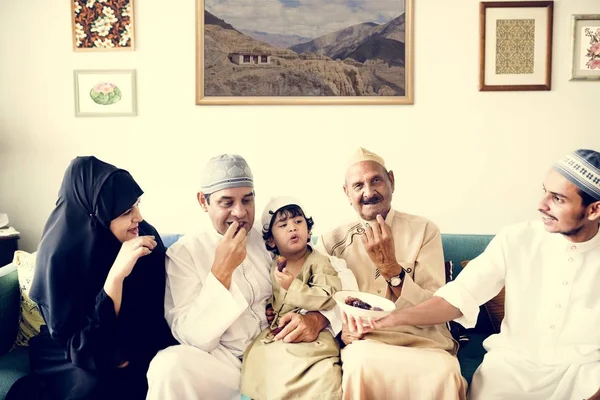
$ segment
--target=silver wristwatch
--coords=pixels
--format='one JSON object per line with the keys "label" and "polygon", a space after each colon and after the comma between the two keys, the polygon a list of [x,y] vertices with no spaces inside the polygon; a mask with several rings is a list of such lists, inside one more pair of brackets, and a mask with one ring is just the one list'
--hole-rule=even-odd
{"label": "silver wristwatch", "polygon": [[390,286],[394,287],[398,287],[401,285],[406,273],[406,272],[402,267],[402,269],[399,275],[393,277],[388,281],[387,281]]}

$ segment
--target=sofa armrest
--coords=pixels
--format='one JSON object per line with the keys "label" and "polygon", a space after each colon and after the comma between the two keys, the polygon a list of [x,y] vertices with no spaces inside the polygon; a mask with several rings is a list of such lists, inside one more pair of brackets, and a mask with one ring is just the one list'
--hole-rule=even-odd
{"label": "sofa armrest", "polygon": [[15,341],[18,329],[20,296],[18,279],[16,265],[10,264],[0,268],[0,356],[8,352],[12,347]]}

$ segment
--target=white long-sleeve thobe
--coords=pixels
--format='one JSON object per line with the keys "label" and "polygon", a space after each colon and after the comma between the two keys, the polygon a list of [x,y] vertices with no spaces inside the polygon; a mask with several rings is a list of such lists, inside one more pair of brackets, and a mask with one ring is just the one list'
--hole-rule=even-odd
{"label": "white long-sleeve thobe", "polygon": [[211,272],[216,248],[222,237],[215,230],[193,235],[186,235],[169,248],[167,252],[167,284],[165,300],[165,308],[166,318],[175,337],[180,343],[196,347],[209,353],[219,346],[227,350],[237,358],[241,357],[250,343],[267,325],[265,307],[272,293],[272,287],[269,274],[270,258],[265,248],[264,242],[259,232],[251,230],[249,234],[246,248],[247,254],[240,266],[234,270],[229,291],[224,287]]}
{"label": "white long-sleeve thobe", "polygon": [[491,336],[483,343],[488,353],[473,380],[471,397],[479,399],[580,399],[590,397],[600,386],[600,297],[597,292],[600,285],[600,233],[585,243],[571,243],[563,235],[548,233],[541,222],[529,222],[506,228],[495,237],[483,254],[470,262],[456,280],[439,289],[435,295],[444,298],[464,314],[456,320],[467,328],[475,326],[480,305],[486,302],[506,286],[505,314],[500,333]]}
{"label": "white long-sleeve thobe", "polygon": [[[177,399],[192,395],[207,398],[239,398],[241,359],[250,342],[267,326],[265,307],[272,294],[272,286],[269,274],[271,259],[259,230],[253,229],[249,233],[246,248],[247,256],[240,266],[234,271],[229,289],[225,288],[211,272],[216,248],[222,236],[212,230],[184,236],[167,250],[167,283],[165,299],[166,318],[174,335],[182,344],[161,351],[152,362],[148,373],[149,387],[149,399]],[[338,274],[344,288],[354,288],[356,284],[353,274],[338,260],[331,261]],[[335,309],[321,312],[329,320],[334,335],[341,331],[341,319]]]}

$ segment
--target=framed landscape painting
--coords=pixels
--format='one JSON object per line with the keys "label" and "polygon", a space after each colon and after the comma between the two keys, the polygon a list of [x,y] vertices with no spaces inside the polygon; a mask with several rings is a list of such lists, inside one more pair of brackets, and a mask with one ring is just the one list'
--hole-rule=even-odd
{"label": "framed landscape painting", "polygon": [[273,0],[197,0],[196,104],[413,104],[413,0],[346,0],[342,1]]}
{"label": "framed landscape painting", "polygon": [[600,81],[600,15],[573,15],[572,28],[572,71],[571,80],[595,80]]}

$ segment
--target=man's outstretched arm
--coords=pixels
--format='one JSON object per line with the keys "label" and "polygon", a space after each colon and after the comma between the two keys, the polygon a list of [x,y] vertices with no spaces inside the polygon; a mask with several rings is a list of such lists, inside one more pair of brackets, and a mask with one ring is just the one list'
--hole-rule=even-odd
{"label": "man's outstretched arm", "polygon": [[403,325],[418,326],[435,325],[444,323],[458,318],[463,315],[460,310],[441,297],[434,296],[434,297],[413,307],[395,311],[383,318],[377,321],[371,321],[370,325],[374,329],[379,329]]}

